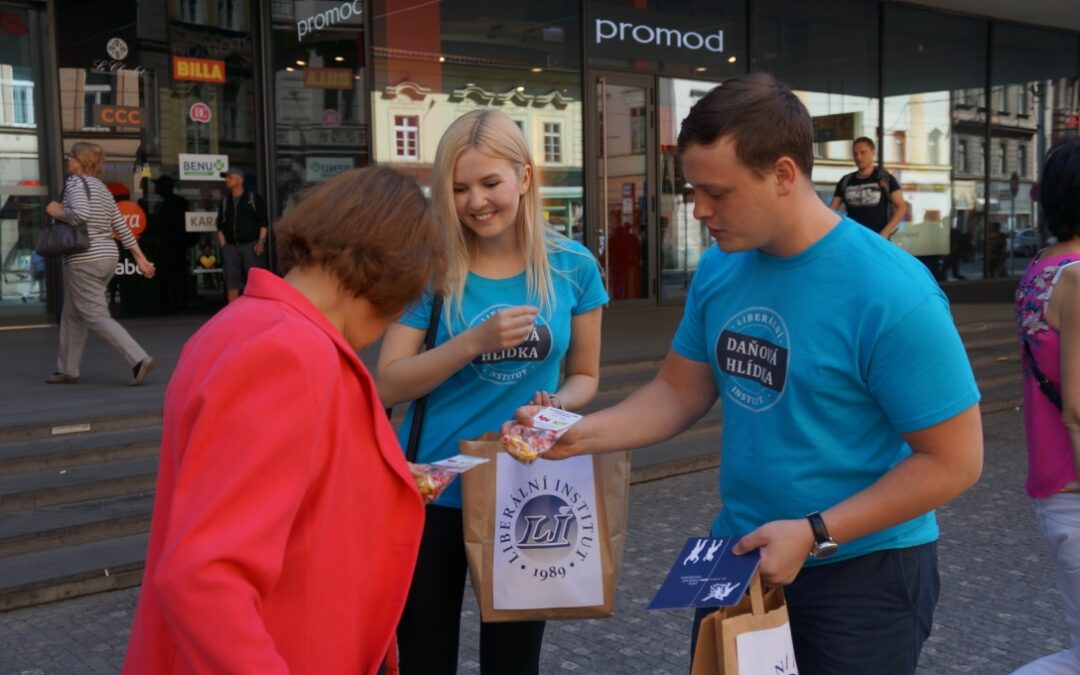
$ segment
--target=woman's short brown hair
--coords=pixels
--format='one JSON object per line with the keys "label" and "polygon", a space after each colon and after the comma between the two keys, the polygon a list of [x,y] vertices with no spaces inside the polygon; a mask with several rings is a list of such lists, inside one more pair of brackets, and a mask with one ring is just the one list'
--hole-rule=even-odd
{"label": "woman's short brown hair", "polygon": [[72,146],[71,153],[87,175],[101,178],[105,155],[104,151],[100,145],[86,142],[77,142]]}
{"label": "woman's short brown hair", "polygon": [[370,167],[345,172],[311,189],[297,205],[283,216],[274,226],[279,263],[284,273],[294,267],[320,266],[335,275],[346,289],[369,300],[381,316],[393,316],[400,312],[429,286],[441,293],[446,263],[443,235],[438,227],[431,207],[415,180],[387,167]]}

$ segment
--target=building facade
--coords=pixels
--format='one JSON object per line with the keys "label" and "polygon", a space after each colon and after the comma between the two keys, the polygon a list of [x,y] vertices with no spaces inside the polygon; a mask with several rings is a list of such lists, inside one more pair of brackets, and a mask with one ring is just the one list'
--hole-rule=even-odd
{"label": "building facade", "polygon": [[80,140],[98,143],[108,152],[104,179],[160,273],[156,280],[143,279],[122,259],[111,295],[123,315],[212,310],[224,303],[212,217],[223,195],[222,170],[238,165],[275,218],[289,209],[308,187],[345,170],[374,163],[392,165],[428,186],[437,139],[453,119],[470,109],[502,109],[522,128],[539,169],[545,215],[554,228],[587,244],[602,265],[614,306],[643,308],[682,301],[700,255],[711,242],[699,221],[674,148],[680,121],[696,100],[731,76],[754,70],[771,72],[795,90],[815,118],[815,185],[825,201],[852,166],[851,140],[862,135],[876,140],[879,162],[899,180],[909,209],[894,240],[945,278],[948,266],[972,280],[1019,273],[1031,252],[1020,235],[1041,238],[1037,188],[1040,157],[1057,138],[1076,135],[1080,87],[1080,8],[1065,3],[1050,22],[1046,9],[1059,0],[1031,0],[1032,14],[980,16],[980,3],[968,3],[966,15],[924,5],[965,5],[965,0],[911,4],[876,0],[554,0],[542,3],[488,3],[464,0],[0,0],[0,324],[54,321],[61,300],[58,265],[41,265],[30,252],[47,204],[62,183],[62,154]]}

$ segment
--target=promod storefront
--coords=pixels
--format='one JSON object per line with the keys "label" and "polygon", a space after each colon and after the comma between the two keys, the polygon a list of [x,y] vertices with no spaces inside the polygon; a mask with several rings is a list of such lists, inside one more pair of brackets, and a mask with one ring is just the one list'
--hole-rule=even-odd
{"label": "promod storefront", "polygon": [[540,171],[545,216],[555,228],[585,243],[598,257],[616,308],[681,302],[702,252],[711,242],[699,222],[674,149],[679,123],[695,100],[731,76],[751,70],[770,71],[796,91],[815,118],[815,185],[827,201],[840,177],[852,169],[850,140],[861,135],[877,139],[879,160],[902,186],[909,211],[895,242],[938,269],[951,254],[969,280],[1022,271],[1031,250],[1009,245],[1005,262],[987,259],[991,235],[1040,233],[1037,201],[1038,159],[1056,138],[1077,134],[1080,17],[1054,16],[1052,29],[1036,3],[1008,21],[876,0],[631,0],[624,2],[557,0],[541,3],[483,3],[472,0],[263,0],[0,0],[0,323],[48,322],[56,310],[58,279],[51,265],[41,279],[29,252],[44,206],[62,182],[62,153],[78,140],[99,143],[109,153],[104,178],[160,271],[154,282],[121,272],[113,296],[124,315],[213,310],[223,302],[212,217],[223,194],[222,167],[240,166],[275,217],[291,207],[306,188],[345,170],[373,163],[389,164],[428,184],[438,138],[453,119],[472,108],[502,109],[522,128]]}

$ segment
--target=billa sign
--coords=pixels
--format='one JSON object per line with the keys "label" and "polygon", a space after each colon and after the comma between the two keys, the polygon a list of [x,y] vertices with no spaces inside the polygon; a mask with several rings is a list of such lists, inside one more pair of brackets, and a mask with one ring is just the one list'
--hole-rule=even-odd
{"label": "billa sign", "polygon": [[225,62],[221,60],[216,60],[186,57],[173,57],[173,79],[179,81],[189,81],[213,83],[225,83]]}
{"label": "billa sign", "polygon": [[92,108],[94,126],[100,126],[126,128],[139,128],[144,126],[143,119],[144,110],[138,107],[94,104]]}
{"label": "billa sign", "polygon": [[352,70],[347,68],[309,68],[304,70],[304,87],[310,88],[350,90],[353,88],[354,78]]}

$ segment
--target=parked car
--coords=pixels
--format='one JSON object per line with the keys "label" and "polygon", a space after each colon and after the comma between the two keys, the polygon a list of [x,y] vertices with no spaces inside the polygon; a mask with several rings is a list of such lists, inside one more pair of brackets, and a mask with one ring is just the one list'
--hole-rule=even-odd
{"label": "parked car", "polygon": [[1032,257],[1041,248],[1038,231],[1031,228],[1026,228],[1018,230],[1011,234],[1011,240],[1010,244],[1013,254],[1022,257]]}

